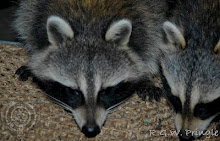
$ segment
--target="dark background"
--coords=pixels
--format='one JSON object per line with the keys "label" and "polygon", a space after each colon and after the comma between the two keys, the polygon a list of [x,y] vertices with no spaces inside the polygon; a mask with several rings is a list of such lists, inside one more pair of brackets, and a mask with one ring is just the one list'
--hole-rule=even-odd
{"label": "dark background", "polygon": [[7,41],[17,41],[16,36],[16,35],[11,27],[12,26],[12,22],[14,18],[14,16],[17,6],[19,2],[19,0],[1,0],[0,9],[0,40]]}

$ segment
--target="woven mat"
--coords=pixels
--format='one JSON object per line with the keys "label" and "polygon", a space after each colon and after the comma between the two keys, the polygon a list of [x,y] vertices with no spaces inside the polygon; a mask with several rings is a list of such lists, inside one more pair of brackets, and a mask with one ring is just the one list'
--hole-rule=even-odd
{"label": "woven mat", "polygon": [[[133,140],[157,141],[164,140],[178,140],[177,135],[171,135],[170,132],[175,131],[172,111],[166,103],[165,98],[160,102],[144,102],[136,95],[113,111],[108,117],[106,123],[102,128],[102,132],[94,138],[90,139],[86,138],[79,130],[72,116],[67,113],[60,107],[50,101],[41,90],[36,87],[36,85],[31,82],[31,79],[25,82],[18,81],[18,76],[14,76],[14,73],[19,67],[28,63],[28,57],[23,49],[18,46],[0,44],[0,140],[43,140],[72,141],[79,140],[95,140],[99,141],[108,140],[122,140],[126,141]],[[202,140],[220,140],[220,139],[214,136],[208,137]],[[209,129],[215,129],[214,125]]]}

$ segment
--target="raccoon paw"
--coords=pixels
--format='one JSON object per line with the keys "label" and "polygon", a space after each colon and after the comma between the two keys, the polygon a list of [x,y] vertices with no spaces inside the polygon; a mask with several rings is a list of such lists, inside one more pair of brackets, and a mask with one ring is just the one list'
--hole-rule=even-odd
{"label": "raccoon paw", "polygon": [[141,89],[138,91],[137,92],[138,96],[144,101],[146,101],[146,97],[148,96],[148,99],[151,103],[154,99],[155,100],[159,102],[162,95],[163,91],[161,88],[153,86],[149,86],[149,87],[144,88],[146,89]]}
{"label": "raccoon paw", "polygon": [[148,97],[150,97],[147,99],[151,102],[154,100],[158,101],[159,103],[163,93],[163,90],[161,88],[153,86],[153,87],[147,89],[148,93]]}
{"label": "raccoon paw", "polygon": [[136,92],[139,97],[144,101],[146,100],[147,92],[146,94],[145,90],[141,89]]}
{"label": "raccoon paw", "polygon": [[16,70],[15,74],[18,75],[19,75],[19,80],[22,81],[26,81],[29,79],[27,78],[33,75],[31,73],[27,66],[22,66]]}

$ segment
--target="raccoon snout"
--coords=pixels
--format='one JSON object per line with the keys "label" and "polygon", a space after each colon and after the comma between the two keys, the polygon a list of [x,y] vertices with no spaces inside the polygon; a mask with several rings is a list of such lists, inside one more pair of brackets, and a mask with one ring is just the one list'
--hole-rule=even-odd
{"label": "raccoon snout", "polygon": [[83,125],[82,132],[83,133],[84,133],[86,137],[90,138],[94,137],[99,134],[101,130],[100,130],[99,126],[95,125],[93,126],[89,126],[85,125],[84,127]]}
{"label": "raccoon snout", "polygon": [[196,139],[194,138],[192,133],[190,133],[188,134],[186,130],[180,130],[180,133],[178,134],[179,138],[180,141],[192,141]]}

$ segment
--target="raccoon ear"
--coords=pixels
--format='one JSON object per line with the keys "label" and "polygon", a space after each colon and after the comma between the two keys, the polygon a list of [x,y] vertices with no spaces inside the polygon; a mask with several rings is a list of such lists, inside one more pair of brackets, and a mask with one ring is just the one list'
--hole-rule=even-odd
{"label": "raccoon ear", "polygon": [[214,49],[214,53],[219,54],[220,54],[220,39]]}
{"label": "raccoon ear", "polygon": [[178,45],[180,44],[182,49],[184,49],[186,45],[186,43],[185,39],[183,35],[176,25],[168,21],[167,21],[163,23],[163,29],[166,35],[166,39],[169,40],[167,41],[173,44],[178,44]]}
{"label": "raccoon ear", "polygon": [[50,16],[47,20],[47,31],[48,39],[51,44],[55,44],[56,45],[60,43],[64,40],[68,38],[72,38],[74,37],[74,33],[71,27],[68,22],[67,22],[63,19],[57,16]]}
{"label": "raccoon ear", "polygon": [[127,45],[130,39],[132,29],[132,25],[130,20],[126,19],[122,19],[122,20],[117,21],[111,24],[109,28],[106,33],[105,37],[106,41],[110,41],[121,45]]}

